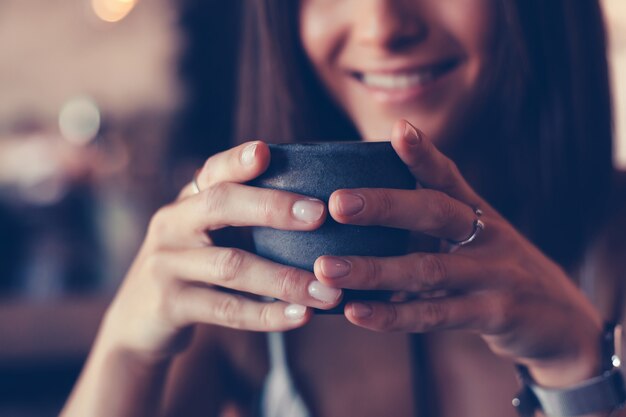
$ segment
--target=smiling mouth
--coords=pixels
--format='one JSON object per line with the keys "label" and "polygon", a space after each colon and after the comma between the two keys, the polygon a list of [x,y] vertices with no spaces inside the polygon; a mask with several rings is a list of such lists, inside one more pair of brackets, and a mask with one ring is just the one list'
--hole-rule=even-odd
{"label": "smiling mouth", "polygon": [[423,87],[429,84],[458,67],[461,61],[455,58],[443,61],[434,65],[419,68],[414,70],[399,72],[388,73],[380,72],[352,72],[351,75],[366,86],[374,89],[381,90],[396,91],[405,90],[417,87]]}

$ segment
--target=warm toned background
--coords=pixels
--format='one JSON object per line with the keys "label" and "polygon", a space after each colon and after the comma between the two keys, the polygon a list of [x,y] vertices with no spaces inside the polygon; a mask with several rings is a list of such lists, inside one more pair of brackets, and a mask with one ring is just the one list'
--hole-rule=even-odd
{"label": "warm toned background", "polygon": [[[230,131],[236,33],[236,10],[241,0],[0,0],[0,416],[55,416],[82,363],[102,313],[137,248],[151,212],[170,197],[205,156],[225,147]],[[626,0],[604,0],[611,38],[610,53],[616,117],[616,165],[626,169]]]}

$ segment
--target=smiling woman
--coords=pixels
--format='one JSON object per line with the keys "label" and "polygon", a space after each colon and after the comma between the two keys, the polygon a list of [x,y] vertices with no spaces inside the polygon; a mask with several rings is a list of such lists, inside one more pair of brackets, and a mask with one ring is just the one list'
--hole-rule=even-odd
{"label": "smiling woman", "polygon": [[[602,15],[597,0],[452,0],[448,1],[360,0],[262,0],[245,3],[236,141],[258,138],[296,142],[315,140],[390,140],[395,152],[419,185],[414,189],[361,188],[336,190],[327,201],[249,185],[270,165],[271,151],[263,141],[246,142],[209,158],[176,200],[155,213],[142,248],[106,316],[88,364],[66,408],[65,415],[262,415],[266,417],[358,415],[502,417],[516,415],[510,404],[517,387],[515,364],[522,375],[526,394],[514,402],[524,415],[609,415],[626,401],[621,376],[613,364],[613,325],[622,319],[619,259],[626,255],[626,244],[619,238],[620,184],[611,164],[611,113]],[[406,256],[366,257],[331,254],[317,257],[312,271],[277,264],[249,252],[246,226],[261,226],[303,233],[316,230],[331,219],[339,224],[391,227],[411,231],[412,242]],[[389,300],[349,300],[339,317],[312,315],[313,309],[331,310],[338,305],[345,290],[384,290],[393,293]],[[595,291],[583,293],[576,283]]]}
{"label": "smiling woman", "polygon": [[459,122],[458,117],[479,94],[479,76],[488,68],[495,24],[492,1],[412,2],[409,6],[399,2],[390,6],[384,2],[341,1],[331,5],[324,1],[308,0],[303,2],[300,12],[300,34],[304,49],[318,75],[331,94],[354,122],[362,137],[379,140],[388,137],[390,124],[399,117],[408,118],[433,138],[438,138]]}
{"label": "smiling woman", "polygon": [[[457,163],[477,191],[561,264],[574,266],[597,227],[583,218],[592,212],[597,219],[605,211],[613,174],[610,96],[601,9],[596,1],[586,1],[576,7],[560,1],[548,3],[502,1],[414,2],[410,7],[399,1],[376,2],[305,0],[300,5],[278,0],[246,8],[240,78],[238,117],[236,140],[259,137],[291,141],[306,140],[333,140],[360,137],[366,140],[388,140],[392,122],[402,117],[412,122]],[[464,62],[425,94],[400,106],[375,100],[376,93],[350,76],[356,65],[372,67],[374,58],[388,66],[401,60],[414,62],[446,53],[455,55]],[[373,14],[369,25],[406,31],[403,19],[417,19],[428,32],[395,44],[361,44],[354,40],[354,31],[360,28],[367,10]],[[580,190],[585,190],[587,198],[580,200]],[[457,13],[467,7],[473,10]],[[579,33],[584,25],[585,35]]]}

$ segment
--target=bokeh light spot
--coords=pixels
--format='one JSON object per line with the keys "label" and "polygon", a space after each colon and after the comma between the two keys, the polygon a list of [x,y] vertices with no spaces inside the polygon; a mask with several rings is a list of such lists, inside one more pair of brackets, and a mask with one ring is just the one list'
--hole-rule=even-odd
{"label": "bokeh light spot", "polygon": [[118,22],[125,18],[129,14],[136,4],[138,0],[92,0],[92,7],[95,14],[102,20],[108,22]]}
{"label": "bokeh light spot", "polygon": [[59,114],[59,126],[62,136],[70,142],[76,145],[85,145],[95,138],[100,128],[101,117],[99,108],[93,100],[87,97],[77,97],[69,100],[63,105]]}

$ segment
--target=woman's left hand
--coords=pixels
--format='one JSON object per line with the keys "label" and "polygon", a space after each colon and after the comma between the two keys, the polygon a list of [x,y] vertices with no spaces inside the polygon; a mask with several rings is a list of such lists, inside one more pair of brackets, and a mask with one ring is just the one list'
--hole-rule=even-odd
{"label": "woman's left hand", "polygon": [[[598,374],[600,370],[599,340],[602,329],[602,320],[599,314],[558,265],[546,256],[482,199],[466,182],[453,162],[436,149],[432,143],[406,121],[396,123],[392,136],[392,146],[423,187],[413,190],[372,189],[339,190],[332,195],[329,202],[329,212],[337,222],[362,225],[379,225],[411,230],[448,241],[462,241],[472,233],[476,216],[474,208],[480,208],[485,228],[474,241],[455,250],[441,253],[414,252],[404,256],[387,258],[322,256],[315,262],[315,275],[324,283],[338,288],[394,291],[418,295],[401,302],[350,302],[345,309],[346,318],[357,326],[380,331],[426,332],[450,329],[463,329],[480,333],[493,352],[526,365],[537,382],[547,386],[570,385]],[[442,295],[424,298],[418,294],[434,293]]]}

